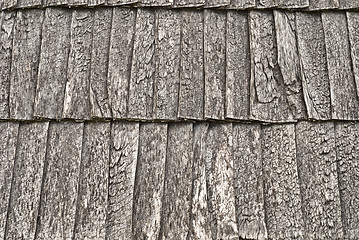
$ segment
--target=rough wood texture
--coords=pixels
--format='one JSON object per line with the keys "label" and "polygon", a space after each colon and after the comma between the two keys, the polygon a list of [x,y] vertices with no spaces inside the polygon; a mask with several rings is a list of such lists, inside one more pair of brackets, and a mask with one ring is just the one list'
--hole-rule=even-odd
{"label": "rough wood texture", "polygon": [[251,8],[255,7],[256,3],[256,0],[231,0],[231,2],[229,6],[228,7],[228,8],[235,9],[244,9]]}
{"label": "rough wood texture", "polygon": [[155,12],[147,9],[138,9],[137,13],[133,52],[130,83],[129,90],[129,94],[128,117],[135,119],[151,119],[153,115],[153,93],[155,70],[154,54],[155,50]]}
{"label": "rough wood texture", "polygon": [[90,79],[91,62],[92,42],[93,16],[93,10],[81,9],[72,11],[71,36],[71,46],[68,63],[67,75],[67,79],[65,91],[63,113],[63,118],[78,119],[89,119],[90,113],[90,101],[89,97],[90,93],[90,84],[89,77]]}
{"label": "rough wood texture", "polygon": [[109,59],[110,40],[111,32],[112,18],[112,14],[113,10],[110,8],[97,8],[94,14],[92,47],[91,60],[90,87],[90,96],[91,118],[112,118],[111,110],[109,104],[109,98],[107,86],[108,67]]}
{"label": "rough wood texture", "polygon": [[3,0],[2,9],[10,9],[15,8],[17,4],[17,0]]}
{"label": "rough wood texture", "polygon": [[302,86],[303,84],[303,92],[307,110],[308,118],[313,119],[322,120],[331,119],[330,91],[325,48],[324,32],[320,13],[312,13],[296,12],[296,26],[298,37],[298,43],[300,62],[303,73]]}
{"label": "rough wood texture", "polygon": [[141,0],[107,0],[107,5],[113,6],[117,6],[131,4],[139,2]]}
{"label": "rough wood texture", "polygon": [[106,4],[106,0],[88,0],[88,6],[92,7],[93,6],[103,5]]}
{"label": "rough wood texture", "polygon": [[205,96],[204,103],[205,101],[204,117],[207,119],[224,119],[225,101],[226,60],[226,14],[223,12],[212,10],[205,10],[204,15],[204,55],[205,89]]}
{"label": "rough wood texture", "polygon": [[332,110],[332,119],[351,120],[359,119],[359,104],[354,79],[351,62],[351,56],[348,32],[348,28],[345,13],[337,12],[323,12],[322,17],[325,36],[329,80],[330,82],[331,102]]}
{"label": "rough wood texture", "polygon": [[348,30],[350,43],[351,55],[354,77],[356,85],[357,96],[359,97],[359,30],[358,32],[359,24],[359,13],[355,12],[347,12]]}
{"label": "rough wood texture", "polygon": [[234,172],[234,184],[236,200],[236,210],[239,236],[244,239],[252,239],[263,240],[268,238],[268,235],[265,222],[263,178],[261,140],[261,129],[260,125],[235,124],[233,127],[233,150]]}
{"label": "rough wood texture", "polygon": [[165,10],[158,10],[156,13],[156,33],[157,31],[156,40],[155,60],[156,66],[155,72],[154,95],[154,118],[158,119],[173,120],[177,120],[179,90],[180,50],[181,20],[179,11]]}
{"label": "rough wood texture", "polygon": [[266,217],[266,221],[269,239],[304,239],[304,223],[301,208],[301,197],[297,166],[296,155],[295,128],[294,124],[287,124],[285,125],[278,125],[263,127],[262,146],[263,172],[264,193]]}
{"label": "rough wood texture", "polygon": [[331,9],[335,9],[339,7],[339,0],[309,0],[309,10],[314,10]]}
{"label": "rough wood texture", "polygon": [[207,146],[206,169],[208,188],[209,210],[211,218],[211,223],[212,239],[238,239],[238,230],[236,220],[234,182],[234,168],[232,150],[233,145],[232,132],[232,124],[211,124],[208,131]]}
{"label": "rough wood texture", "polygon": [[204,6],[209,7],[219,7],[228,6],[230,4],[231,0],[206,0],[206,5]]}
{"label": "rough wood texture", "polygon": [[5,232],[5,239],[34,239],[39,206],[44,165],[45,161],[46,144],[49,122],[38,122],[36,123],[24,123],[20,124],[18,136],[18,142],[16,151],[9,206],[7,221]]}
{"label": "rough wood texture", "polygon": [[76,206],[78,183],[78,179],[80,168],[83,132],[83,123],[65,122],[51,122],[49,127],[48,146],[46,157],[46,165],[43,178],[40,207],[36,235],[36,239],[43,240],[50,239],[72,239],[75,221]]}
{"label": "rough wood texture", "polygon": [[37,87],[35,100],[34,115],[43,118],[53,118],[57,119],[62,117],[64,99],[64,95],[67,75],[67,66],[70,47],[71,12],[65,9],[53,8],[47,8],[45,11],[45,15],[42,38],[41,52],[39,69]]}
{"label": "rough wood texture", "polygon": [[206,175],[206,159],[207,145],[206,143],[209,124],[207,123],[196,123],[193,128],[193,165],[192,170],[193,174],[192,183],[192,198],[190,230],[190,235],[189,239],[198,239],[209,240],[213,238],[211,236],[210,219],[207,199],[208,197]]}
{"label": "rough wood texture", "polygon": [[83,142],[79,180],[77,204],[76,209],[76,214],[74,232],[74,239],[104,239],[106,231],[107,201],[108,203],[108,180],[109,160],[110,138],[110,123],[102,122],[87,122],[84,126]]}
{"label": "rough wood texture", "polygon": [[0,31],[0,119],[7,119],[9,116],[9,94],[10,84],[11,62],[12,52],[13,46],[14,28],[16,12],[3,11],[1,14],[1,18],[0,22],[1,26]]}
{"label": "rough wood texture", "polygon": [[357,194],[357,190],[359,186],[359,175],[358,171],[359,167],[359,123],[341,123],[337,123],[335,127],[336,139],[336,151],[338,163],[339,187],[341,200],[343,227],[345,239],[355,240],[359,235],[359,200]]}
{"label": "rough wood texture", "polygon": [[8,122],[0,122],[0,180],[1,178],[0,187],[0,238],[5,240],[5,228],[8,209],[10,199],[11,183],[13,175],[14,162],[17,142],[18,136],[18,123]]}
{"label": "rough wood texture", "polygon": [[206,0],[174,0],[174,6],[177,7],[197,7],[204,6],[206,2]]}
{"label": "rough wood texture", "polygon": [[330,122],[317,123],[305,122],[299,122],[296,127],[297,153],[298,168],[301,188],[302,202],[302,208],[304,220],[306,227],[306,232],[305,239],[343,239],[343,232],[341,214],[341,209],[339,195],[337,168],[337,162],[335,149],[334,128],[334,124]]}
{"label": "rough wood texture", "polygon": [[47,7],[48,6],[56,6],[67,5],[69,1],[70,0],[44,0],[44,1]]}
{"label": "rough wood texture", "polygon": [[307,8],[309,5],[309,0],[276,0],[278,6],[282,8]]}
{"label": "rough wood texture", "polygon": [[118,8],[114,8],[112,21],[111,40],[109,54],[108,79],[108,86],[109,102],[113,118],[125,118],[127,117],[129,81],[131,70],[133,39],[135,28],[136,11],[132,9]]}
{"label": "rough wood texture", "polygon": [[114,122],[112,126],[110,158],[109,173],[108,209],[107,222],[106,239],[133,239],[132,232],[133,202],[134,188],[136,172],[139,138],[139,123],[119,122]]}
{"label": "rough wood texture", "polygon": [[[252,11],[249,14],[250,36],[251,64],[250,99],[250,115],[252,119],[267,121],[288,121],[293,120],[293,114],[288,105],[287,90],[278,60],[276,43],[274,18],[271,11]],[[291,83],[293,80],[289,80]]]}
{"label": "rough wood texture", "polygon": [[88,2],[88,0],[68,0],[68,5],[71,6],[77,6],[75,7],[82,6],[86,6]]}
{"label": "rough wood texture", "polygon": [[193,146],[193,123],[175,123],[168,126],[168,132],[166,162],[166,168],[164,189],[163,204],[161,223],[161,233],[160,238],[164,240],[169,239],[188,239],[189,235],[190,223],[191,197],[192,187]]}
{"label": "rough wood texture", "polygon": [[25,8],[29,7],[33,8],[34,7],[38,7],[42,6],[42,0],[17,0],[17,6],[15,7],[20,8]]}
{"label": "rough wood texture", "polygon": [[249,40],[248,17],[246,12],[228,11],[227,14],[226,47],[226,85],[225,89],[226,91],[225,95],[226,99],[225,104],[225,108],[226,118],[247,120],[249,116],[249,94],[250,72],[250,63]]}
{"label": "rough wood texture", "polygon": [[10,118],[14,119],[29,120],[33,118],[34,102],[35,98],[37,78],[40,54],[41,40],[41,34],[44,11],[42,10],[33,9],[29,10],[19,10],[17,13],[14,35],[12,57],[10,92],[9,102],[10,114]]}
{"label": "rough wood texture", "polygon": [[183,10],[181,19],[182,25],[181,54],[180,85],[179,108],[179,117],[187,119],[203,119],[204,99],[204,74],[203,43],[203,13],[199,11],[187,11]]}
{"label": "rough wood texture", "polygon": [[277,0],[256,0],[256,8],[271,8],[277,6]]}
{"label": "rough wood texture", "polygon": [[163,191],[164,185],[166,154],[167,134],[167,124],[157,124],[145,123],[140,125],[140,131],[139,148],[135,186],[133,220],[133,233],[135,239],[159,239],[161,218]]}
{"label": "rough wood texture", "polygon": [[278,64],[282,75],[284,86],[284,94],[286,95],[287,105],[294,119],[302,119],[306,118],[306,111],[302,87],[303,72],[300,66],[299,56],[296,33],[295,13],[284,11],[274,11],[274,17],[276,33],[276,37],[278,57]]}
{"label": "rough wood texture", "polygon": [[342,9],[346,9],[359,8],[359,1],[355,0],[340,0],[339,3],[339,8]]}
{"label": "rough wood texture", "polygon": [[149,6],[153,7],[158,6],[170,6],[172,5],[174,0],[141,0],[140,6]]}

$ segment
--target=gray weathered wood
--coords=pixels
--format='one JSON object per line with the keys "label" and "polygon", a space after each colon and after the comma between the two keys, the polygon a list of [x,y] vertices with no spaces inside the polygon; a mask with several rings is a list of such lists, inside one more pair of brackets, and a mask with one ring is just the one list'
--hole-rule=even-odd
{"label": "gray weathered wood", "polygon": [[205,7],[221,7],[228,6],[230,4],[231,0],[206,0],[206,3]]}
{"label": "gray weathered wood", "polygon": [[[104,5],[106,2],[106,0],[88,0],[88,6],[92,7],[93,6]],[[110,9],[109,10],[110,12]]]}
{"label": "gray weathered wood", "polygon": [[359,184],[359,175],[358,171],[359,167],[359,123],[346,123],[342,122],[340,123],[336,123],[335,127],[336,141],[336,151],[338,163],[339,187],[341,200],[343,227],[345,239],[355,240],[359,235],[359,218],[358,214],[359,204],[358,194]]}
{"label": "gray weathered wood", "polygon": [[250,115],[252,119],[266,121],[288,121],[293,120],[293,115],[288,106],[287,94],[286,94],[283,76],[278,61],[275,33],[275,27],[273,14],[269,11],[251,11],[249,14],[250,38],[251,62],[250,101]]}
{"label": "gray weathered wood", "polygon": [[3,0],[2,9],[12,9],[16,7],[17,5],[17,0]]}
{"label": "gray weathered wood", "polygon": [[191,197],[192,189],[192,177],[193,155],[193,123],[175,123],[168,126],[168,131],[165,178],[163,204],[161,223],[161,233],[160,238],[164,240],[169,239],[188,239],[189,235],[190,223]]}
{"label": "gray weathered wood", "polygon": [[141,0],[141,1],[140,5],[143,6],[149,6],[153,7],[158,6],[170,6],[172,5],[174,0]]}
{"label": "gray weathered wood", "polygon": [[226,16],[225,12],[213,10],[204,10],[204,62],[205,82],[204,117],[207,119],[224,119],[225,101],[226,62]]}
{"label": "gray weathered wood", "polygon": [[180,53],[180,48],[181,20],[179,11],[165,10],[158,10],[156,13],[156,33],[155,68],[154,97],[154,119],[177,120],[179,87]]}
{"label": "gray weathered wood", "polygon": [[271,8],[277,6],[277,0],[256,0],[256,8],[260,9],[261,8]]}
{"label": "gray weathered wood", "polygon": [[359,116],[359,107],[358,96],[356,90],[356,86],[352,69],[351,56],[346,15],[344,12],[322,12],[322,18],[325,37],[329,80],[330,84],[332,119],[351,120],[356,120]]}
{"label": "gray weathered wood", "polygon": [[229,11],[227,12],[226,49],[226,65],[225,110],[226,118],[247,120],[249,116],[249,94],[250,72],[250,62],[249,41],[248,16],[246,12]]}
{"label": "gray weathered wood", "polygon": [[42,0],[17,0],[17,6],[15,7],[20,8],[26,8],[41,7],[42,5]]}
{"label": "gray weathered wood", "polygon": [[155,63],[154,59],[155,45],[155,12],[147,9],[138,9],[137,12],[135,33],[134,40],[133,55],[132,62],[130,83],[129,90],[128,117],[135,119],[151,119],[153,116],[153,90],[155,71]]}
{"label": "gray weathered wood", "polygon": [[114,6],[126,5],[136,3],[140,1],[141,0],[107,0],[107,5]]}
{"label": "gray weathered wood", "polygon": [[287,8],[291,9],[296,8],[305,8],[309,7],[309,0],[276,0],[278,6],[282,8]]}
{"label": "gray weathered wood", "polygon": [[304,239],[343,239],[343,232],[341,214],[341,209],[339,195],[337,168],[337,162],[335,148],[334,124],[330,122],[314,123],[305,121],[297,124],[296,128],[297,156],[300,185],[301,185],[302,207],[304,222],[306,226],[306,234]]}
{"label": "gray weathered wood", "polygon": [[72,11],[71,36],[71,46],[68,63],[67,78],[64,100],[63,114],[63,118],[78,119],[89,119],[90,113],[90,101],[89,97],[90,93],[90,77],[91,63],[92,41],[93,17],[93,10],[81,9]]}
{"label": "gray weathered wood", "polygon": [[71,6],[79,7],[80,6],[86,6],[88,2],[88,0],[68,0],[68,5]]}
{"label": "gray weathered wood", "polygon": [[306,118],[306,111],[302,87],[303,71],[300,66],[299,56],[296,33],[295,13],[286,11],[274,11],[274,17],[276,33],[276,37],[278,57],[278,64],[280,68],[283,80],[284,88],[284,94],[286,95],[287,105],[294,119],[302,119]]}
{"label": "gray weathered wood", "polygon": [[192,180],[193,184],[192,191],[191,214],[190,231],[190,235],[189,239],[199,239],[208,240],[212,239],[210,225],[210,221],[208,205],[207,198],[208,198],[206,176],[206,169],[207,135],[209,124],[207,123],[196,123],[193,128],[193,166],[192,168],[193,176]]}
{"label": "gray weathered wood", "polygon": [[197,7],[204,6],[206,2],[206,0],[174,0],[174,6],[177,7]]}
{"label": "gray weathered wood", "polygon": [[133,233],[135,239],[159,239],[164,183],[166,155],[167,133],[167,124],[157,123],[145,123],[140,125],[140,134],[137,166],[135,186],[133,220]]}
{"label": "gray weathered wood", "polygon": [[355,0],[340,0],[339,3],[339,8],[342,9],[350,9],[359,8],[359,1]]}
{"label": "gray weathered wood", "polygon": [[203,55],[203,12],[199,11],[189,11],[183,10],[181,19],[182,25],[181,54],[180,85],[179,108],[179,117],[187,119],[203,119],[204,103],[204,73],[203,66],[204,62]]}
{"label": "gray weathered wood", "polygon": [[256,3],[256,0],[231,0],[231,2],[229,6],[228,7],[228,8],[235,9],[244,9],[251,8],[255,7]]}
{"label": "gray weathered wood", "polygon": [[111,34],[112,12],[113,12],[112,8],[97,8],[94,14],[93,31],[93,35],[91,59],[90,87],[90,96],[91,118],[112,118],[111,110],[109,104],[109,99],[107,86],[108,66],[109,60],[110,38]]}
{"label": "gray weathered wood", "polygon": [[309,0],[309,10],[316,10],[331,9],[335,9],[339,7],[339,0]]}
{"label": "gray weathered wood", "polygon": [[357,12],[347,12],[348,29],[349,35],[351,53],[351,57],[353,69],[354,77],[356,85],[357,96],[359,97],[359,30],[358,32],[359,24],[359,13]]}
{"label": "gray weathered wood", "polygon": [[236,221],[235,201],[234,180],[234,171],[233,154],[232,124],[228,123],[226,124],[216,124],[210,125],[208,132],[207,144],[206,171],[208,188],[209,210],[211,218],[211,223],[212,239],[238,239],[238,229]]}
{"label": "gray weathered wood", "polygon": [[43,29],[40,61],[37,86],[34,110],[34,115],[43,118],[61,118],[63,110],[64,96],[67,74],[67,66],[70,47],[71,13],[72,12],[65,9],[55,8],[47,8],[45,11],[45,16]]}
{"label": "gray weathered wood", "polygon": [[78,193],[74,233],[74,239],[105,239],[108,196],[109,155],[110,147],[110,123],[104,122],[87,122],[84,126],[83,142],[79,180]]}
{"label": "gray weathered wood", "polygon": [[69,0],[44,0],[47,7],[48,6],[58,6],[67,5],[69,2]]}
{"label": "gray weathered wood", "polygon": [[43,171],[45,163],[46,144],[49,122],[36,122],[34,123],[23,123],[19,125],[18,139],[13,174],[11,190],[9,207],[5,232],[5,239],[34,239],[38,213],[43,175]]}
{"label": "gray weathered wood", "polygon": [[115,122],[112,124],[111,137],[109,175],[108,208],[107,222],[106,239],[133,239],[132,232],[133,203],[134,189],[137,162],[139,138],[139,123],[121,122]]}
{"label": "gray weathered wood", "polygon": [[263,166],[263,175],[266,221],[269,239],[300,239],[304,240],[304,232],[305,234],[304,223],[301,208],[301,197],[297,166],[296,155],[295,128],[294,124],[287,124],[283,125],[275,125],[263,127],[263,135],[261,139]]}
{"label": "gray weathered wood", "polygon": [[10,198],[11,184],[13,173],[14,164],[16,148],[18,136],[18,123],[12,122],[0,122],[0,180],[1,178],[0,185],[0,238],[4,239],[6,219],[8,211],[9,202]]}
{"label": "gray weathered wood", "polygon": [[9,97],[10,85],[11,63],[13,45],[14,29],[16,12],[14,11],[9,12],[4,10],[1,14],[1,18],[0,25],[1,23],[0,32],[0,119],[7,119],[9,116]]}
{"label": "gray weathered wood", "polygon": [[298,40],[298,44],[300,63],[303,73],[302,83],[303,87],[303,93],[309,119],[325,120],[331,118],[331,113],[330,94],[328,74],[325,47],[324,32],[320,13],[312,13],[296,12],[296,25]]}
{"label": "gray weathered wood", "polygon": [[113,11],[111,38],[109,54],[108,79],[107,88],[108,86],[109,102],[113,118],[125,118],[127,117],[129,81],[130,77],[131,69],[132,54],[134,33],[135,27],[136,11],[132,9],[120,8],[115,7]]}
{"label": "gray weathered wood", "polygon": [[19,10],[17,13],[14,35],[12,57],[10,89],[9,104],[10,118],[15,119],[29,120],[33,118],[33,113],[35,96],[38,70],[40,54],[42,25],[44,13],[44,10],[33,9],[29,10]]}
{"label": "gray weathered wood", "polygon": [[236,211],[239,236],[244,239],[252,239],[263,240],[268,238],[268,235],[265,220],[264,200],[262,155],[261,144],[261,129],[260,125],[254,124],[233,124],[233,150],[234,172],[234,180],[236,203]]}
{"label": "gray weathered wood", "polygon": [[48,146],[46,157],[46,167],[42,185],[41,200],[36,235],[36,239],[40,240],[53,239],[72,239],[75,220],[77,194],[82,145],[83,131],[83,123],[65,122],[51,122],[49,127]]}

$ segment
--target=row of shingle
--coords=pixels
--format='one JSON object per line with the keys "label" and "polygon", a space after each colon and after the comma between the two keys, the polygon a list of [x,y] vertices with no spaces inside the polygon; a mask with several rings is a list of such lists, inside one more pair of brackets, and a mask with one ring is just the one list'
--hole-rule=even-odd
{"label": "row of shingle", "polygon": [[180,8],[184,7],[189,8],[212,8],[216,7],[227,9],[237,9],[241,10],[246,9],[263,9],[274,8],[297,9],[315,10],[334,9],[359,9],[359,2],[356,0],[0,0],[0,9],[28,8],[32,8],[54,6],[85,7],[84,6],[92,7],[97,6],[122,6],[126,5],[138,7],[144,7],[148,6],[153,7]]}
{"label": "row of shingle", "polygon": [[130,119],[145,120],[212,119],[257,120],[265,122],[291,122],[301,119],[326,120],[330,119],[359,120],[359,103],[358,99],[359,79],[359,12],[327,12],[319,13],[276,11],[251,11],[247,12],[202,10],[156,10],[117,7],[113,8],[81,9],[73,10],[57,8],[22,10],[2,13],[0,39],[0,119],[30,120],[35,118],[56,119]]}
{"label": "row of shingle", "polygon": [[359,148],[359,123],[327,122],[319,123],[303,122],[292,124],[261,126],[256,124],[161,123],[99,122],[49,122],[26,123],[0,122],[0,163],[2,175],[0,206],[0,237],[6,239],[185,239],[264,239],[324,239],[328,240],[347,239],[357,239],[359,232],[358,166]]}

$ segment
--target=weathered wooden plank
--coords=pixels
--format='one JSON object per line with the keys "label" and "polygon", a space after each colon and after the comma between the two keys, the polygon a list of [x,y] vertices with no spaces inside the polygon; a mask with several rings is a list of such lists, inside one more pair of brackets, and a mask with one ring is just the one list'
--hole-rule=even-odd
{"label": "weathered wooden plank", "polygon": [[167,124],[159,123],[145,123],[140,125],[140,130],[139,149],[135,185],[133,221],[133,233],[135,239],[159,239],[164,184],[166,155],[167,133]]}
{"label": "weathered wooden plank", "polygon": [[250,100],[250,115],[252,119],[266,121],[288,121],[293,120],[293,114],[288,106],[287,95],[285,92],[285,87],[282,73],[278,61],[274,19],[272,12],[268,11],[251,11],[249,14],[250,38],[251,62]]}
{"label": "weathered wooden plank", "polygon": [[5,228],[8,209],[10,197],[11,185],[13,174],[15,156],[18,134],[18,123],[12,122],[0,122],[0,176],[1,180],[0,185],[0,238],[5,240]]}
{"label": "weathered wooden plank", "polygon": [[170,6],[172,5],[174,0],[141,0],[141,1],[140,5],[143,6],[149,6],[153,7],[158,6]]}
{"label": "weathered wooden plank", "polygon": [[343,239],[343,229],[341,215],[341,210],[338,185],[337,162],[335,149],[334,126],[332,122],[313,123],[305,121],[297,124],[296,128],[297,156],[299,176],[302,199],[302,208],[304,220],[306,227],[306,232],[305,239]]}
{"label": "weathered wooden plank", "polygon": [[12,9],[16,7],[17,5],[17,0],[3,0],[2,10],[3,8],[3,10],[6,9]]}
{"label": "weathered wooden plank", "polygon": [[72,11],[71,36],[71,45],[68,63],[67,78],[64,100],[63,114],[63,118],[78,119],[89,119],[90,113],[90,101],[89,97],[90,89],[90,80],[89,82],[91,67],[92,35],[93,23],[93,11],[86,9],[76,10]]}
{"label": "weathered wooden plank", "polygon": [[291,9],[297,8],[295,9],[305,8],[309,7],[309,0],[276,0],[278,6],[282,8],[286,8]]}
{"label": "weathered wooden plank", "polygon": [[355,12],[349,12],[349,11],[345,14],[347,14],[348,28],[350,44],[351,53],[351,57],[353,69],[353,72],[356,85],[357,95],[359,98],[359,31],[357,30],[359,27],[359,13]]}
{"label": "weathered wooden plank", "polygon": [[78,185],[78,180],[80,169],[83,132],[83,123],[67,122],[51,122],[49,127],[48,146],[46,157],[46,166],[42,186],[41,200],[36,235],[35,239],[72,239],[75,221],[76,206]]}
{"label": "weathered wooden plank", "polygon": [[210,125],[208,132],[207,145],[206,169],[208,189],[209,209],[211,220],[212,239],[238,239],[238,229],[236,221],[234,182],[234,169],[233,154],[232,124],[216,124]]}
{"label": "weathered wooden plank", "polygon": [[41,7],[42,5],[42,0],[17,0],[17,6],[15,7],[20,8],[26,8]]}
{"label": "weathered wooden plank", "polygon": [[38,70],[40,54],[42,25],[44,14],[44,10],[31,9],[33,10],[19,10],[17,14],[14,34],[12,57],[9,104],[10,118],[15,119],[29,120],[33,118],[33,113],[35,96]]}
{"label": "weathered wooden plank", "polygon": [[161,233],[160,238],[164,240],[167,239],[186,239],[189,237],[190,223],[191,198],[192,188],[192,177],[193,155],[193,123],[175,123],[168,126],[168,131],[165,180],[164,189],[163,206],[161,222]]}
{"label": "weathered wooden plank", "polygon": [[228,6],[230,4],[231,0],[206,0],[206,3],[205,7],[221,7]]}
{"label": "weathered wooden plank", "polygon": [[316,10],[331,9],[335,9],[339,7],[339,0],[310,0],[309,3],[309,10]]}
{"label": "weathered wooden plank", "polygon": [[204,6],[206,2],[206,0],[174,0],[174,6],[177,7],[197,7]]}
{"label": "weathered wooden plank", "polygon": [[352,9],[359,8],[359,2],[355,0],[340,0],[339,3],[339,8],[342,9]]}
{"label": "weathered wooden plank", "polygon": [[112,118],[111,110],[109,104],[109,99],[107,85],[108,68],[109,58],[112,15],[113,10],[110,8],[97,8],[94,13],[93,30],[93,35],[91,59],[90,88],[90,98],[91,118]]}
{"label": "weathered wooden plank", "polygon": [[133,201],[138,151],[139,137],[139,123],[119,122],[114,122],[112,126],[109,174],[108,208],[107,206],[108,213],[107,222],[106,239],[133,239],[132,232]]}
{"label": "weathered wooden plank", "polygon": [[252,239],[263,240],[268,238],[268,235],[265,220],[264,200],[262,155],[261,144],[261,129],[260,125],[254,124],[233,124],[233,150],[234,172],[234,183],[236,202],[236,210],[239,236],[243,239]]}
{"label": "weathered wooden plank", "polygon": [[277,6],[277,0],[256,0],[256,7],[257,9],[266,8],[264,9],[271,8]]}
{"label": "weathered wooden plank", "polygon": [[193,165],[192,170],[193,174],[192,185],[192,199],[190,229],[190,235],[189,239],[199,239],[208,240],[212,239],[211,233],[209,212],[207,199],[208,193],[207,193],[206,170],[207,134],[209,125],[208,123],[196,123],[193,128]]}
{"label": "weathered wooden plank", "polygon": [[182,25],[181,54],[180,84],[179,109],[179,117],[187,119],[203,119],[204,109],[204,70],[203,47],[203,12],[199,11],[189,11],[183,10],[181,19]]}
{"label": "weathered wooden plank", "polygon": [[106,227],[106,222],[108,195],[108,180],[110,141],[110,132],[111,130],[110,123],[104,122],[87,122],[84,126],[83,143],[80,170],[78,192],[74,233],[74,239],[105,239]]}
{"label": "weathered wooden plank", "polygon": [[336,143],[336,151],[338,163],[339,187],[341,200],[343,229],[345,235],[345,239],[356,239],[359,235],[359,217],[358,213],[359,205],[358,193],[359,181],[359,175],[358,171],[359,167],[359,123],[346,123],[342,122],[340,123],[336,123],[335,127]]}
{"label": "weathered wooden plank", "polygon": [[88,6],[92,7],[93,6],[103,5],[106,4],[106,0],[88,0]]}
{"label": "weathered wooden plank", "polygon": [[11,67],[14,31],[15,20],[16,12],[14,11],[2,11],[1,13],[0,44],[0,119],[7,119],[9,116],[9,103],[10,81]]}
{"label": "weathered wooden plank", "polygon": [[57,6],[68,5],[69,1],[70,0],[44,0],[46,3],[45,2],[46,6]]}
{"label": "weathered wooden plank", "polygon": [[11,190],[9,207],[5,232],[5,239],[34,239],[38,213],[43,175],[43,171],[45,163],[46,144],[49,122],[36,122],[34,123],[22,123],[19,127],[18,137],[13,174]]}
{"label": "weathered wooden plank", "polygon": [[298,45],[300,61],[300,65],[303,71],[303,76],[302,81],[304,98],[306,105],[308,116],[308,118],[322,120],[331,119],[331,113],[330,94],[329,81],[326,57],[324,34],[320,13],[312,13],[296,12],[296,25],[298,41]]}
{"label": "weathered wooden plank", "polygon": [[71,6],[76,6],[74,7],[82,6],[86,6],[88,2],[88,0],[68,0],[68,5]]}
{"label": "weathered wooden plank", "polygon": [[226,65],[225,110],[226,118],[247,120],[249,116],[249,94],[250,72],[250,63],[249,40],[248,18],[248,14],[244,12],[230,11],[227,12],[226,49]]}
{"label": "weathered wooden plank", "polygon": [[110,107],[114,118],[126,118],[127,114],[129,90],[129,85],[131,69],[133,42],[135,27],[136,11],[132,9],[118,8],[114,8],[113,11],[111,38],[109,54],[108,81],[107,85],[108,89]]}
{"label": "weathered wooden plank", "polygon": [[132,63],[129,90],[128,117],[135,119],[151,119],[153,115],[153,87],[155,72],[155,63],[154,59],[155,45],[155,15],[154,11],[146,9],[138,9],[137,12],[134,42]]}
{"label": "weathered wooden plank", "polygon": [[264,198],[265,198],[266,223],[268,231],[268,239],[304,239],[304,232],[305,234],[304,223],[301,208],[301,197],[296,157],[295,127],[294,124],[286,124],[284,125],[275,125],[263,127],[263,131],[261,139],[263,168]]}
{"label": "weathered wooden plank", "polygon": [[284,11],[274,11],[274,18],[275,24],[278,59],[278,63],[282,76],[284,87],[284,93],[286,97],[287,104],[294,119],[302,119],[306,118],[306,110],[302,87],[303,72],[300,66],[298,47],[296,35],[295,14],[294,12]]}
{"label": "weathered wooden plank", "polygon": [[139,2],[141,0],[107,0],[107,4],[106,5],[114,6],[127,5]]}
{"label": "weathered wooden plank", "polygon": [[41,52],[35,102],[34,111],[35,116],[43,118],[61,118],[63,110],[64,96],[67,74],[68,57],[70,49],[71,12],[65,9],[55,8],[47,8],[45,11],[45,15],[42,38]]}
{"label": "weathered wooden plank", "polygon": [[224,119],[225,101],[225,91],[226,69],[226,16],[225,12],[212,10],[204,10],[204,60],[205,82],[204,116],[205,118],[212,119]]}
{"label": "weathered wooden plank", "polygon": [[256,3],[256,0],[231,0],[231,2],[229,6],[228,7],[228,8],[235,9],[244,9],[251,8],[255,7]]}
{"label": "weathered wooden plank", "polygon": [[346,14],[341,12],[322,12],[322,18],[325,37],[329,80],[330,84],[332,119],[351,120],[356,120],[359,116],[359,106],[358,97],[354,80],[354,76],[352,71],[350,47],[349,41],[347,21],[346,20]]}
{"label": "weathered wooden plank", "polygon": [[179,87],[180,53],[181,20],[179,11],[163,10],[158,10],[156,13],[156,38],[155,61],[155,72],[154,95],[154,119],[177,120]]}

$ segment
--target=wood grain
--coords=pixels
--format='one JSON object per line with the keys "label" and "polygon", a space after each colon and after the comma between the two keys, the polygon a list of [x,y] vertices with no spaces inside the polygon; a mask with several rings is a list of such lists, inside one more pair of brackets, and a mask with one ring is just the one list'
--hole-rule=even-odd
{"label": "wood grain", "polygon": [[42,5],[42,0],[17,0],[17,4],[16,7],[19,8],[28,8],[41,7]]}
{"label": "wood grain", "polygon": [[17,5],[17,0],[3,0],[2,9],[12,9],[16,7]]}
{"label": "wood grain", "polygon": [[132,230],[133,204],[134,189],[135,181],[139,142],[139,123],[121,122],[115,122],[112,124],[111,135],[111,143],[109,173],[109,183],[107,215],[107,222],[106,239],[133,239]]}
{"label": "wood grain", "polygon": [[309,0],[309,10],[316,10],[331,9],[335,9],[339,7],[339,0],[325,0],[327,1],[319,0]]}
{"label": "wood grain", "polygon": [[356,85],[357,96],[359,97],[359,33],[357,30],[359,27],[359,13],[355,12],[347,12],[346,15],[347,15],[348,29],[349,39],[350,43],[351,57],[353,69],[354,78]]}
{"label": "wood grain", "polygon": [[5,240],[5,229],[9,203],[10,199],[11,184],[13,176],[15,156],[17,142],[18,136],[18,132],[19,124],[12,122],[0,122],[0,176],[1,180],[0,185],[0,238]]}
{"label": "wood grain", "polygon": [[70,48],[70,41],[71,19],[72,12],[65,9],[55,8],[47,8],[45,11],[45,17],[43,27],[40,61],[34,110],[34,114],[36,117],[58,119],[62,117],[63,110],[64,96],[67,74],[67,67]]}
{"label": "wood grain", "polygon": [[206,3],[205,7],[221,7],[228,6],[230,4],[231,0],[206,0]]}
{"label": "wood grain", "polygon": [[263,174],[262,152],[261,143],[261,127],[257,124],[233,124],[233,150],[234,172],[234,185],[236,201],[236,217],[238,225],[238,230],[239,236],[243,239],[252,239],[263,240],[269,238],[265,221],[264,197]]}
{"label": "wood grain", "polygon": [[140,5],[141,6],[149,6],[154,7],[158,6],[162,7],[163,6],[170,6],[172,5],[174,0],[141,0]]}
{"label": "wood grain", "polygon": [[206,0],[174,0],[174,6],[177,7],[197,7],[204,6],[206,2]]}
{"label": "wood grain", "polygon": [[46,146],[49,122],[36,122],[34,123],[21,123],[19,127],[18,137],[13,174],[9,207],[5,232],[5,239],[34,239],[39,207],[42,181],[45,161]]}
{"label": "wood grain", "polygon": [[107,0],[107,5],[114,6],[126,5],[136,3],[140,1],[141,0]]}
{"label": "wood grain", "polygon": [[350,9],[359,8],[359,2],[355,0],[343,0],[339,1],[339,8],[342,9]]}
{"label": "wood grain", "polygon": [[231,0],[230,5],[229,4],[228,8],[233,9],[244,9],[251,8],[255,7],[256,3],[256,0]]}
{"label": "wood grain", "polygon": [[275,0],[256,0],[256,8],[260,9],[263,8],[272,8],[276,6],[277,6],[277,1]]}
{"label": "wood grain", "polygon": [[46,157],[46,165],[43,178],[40,207],[36,235],[36,239],[42,240],[49,239],[72,239],[75,221],[78,182],[80,167],[83,133],[83,123],[67,122],[51,122],[49,127],[48,142],[48,147]]}
{"label": "wood grain", "polygon": [[286,8],[293,9],[293,8],[297,9],[305,8],[309,7],[309,1],[311,0],[275,0],[277,1],[277,5],[281,8]]}
{"label": "wood grain", "polygon": [[40,54],[42,25],[44,17],[44,10],[33,9],[31,10],[19,10],[17,13],[14,34],[12,57],[10,92],[9,102],[10,114],[10,118],[15,119],[29,120],[33,119],[34,102],[35,98],[38,71]]}

